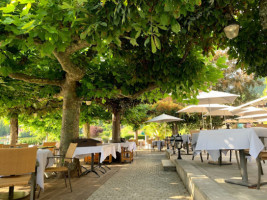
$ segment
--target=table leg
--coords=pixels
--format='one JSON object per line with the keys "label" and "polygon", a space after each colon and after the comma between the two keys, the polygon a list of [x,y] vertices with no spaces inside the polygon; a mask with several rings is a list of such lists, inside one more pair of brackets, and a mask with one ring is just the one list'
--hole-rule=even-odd
{"label": "table leg", "polygon": [[247,161],[245,157],[245,153],[244,150],[239,150],[240,162],[240,169],[242,180],[225,180],[225,182],[233,184],[235,184],[243,186],[252,187],[254,187],[258,184],[255,184],[249,183],[248,179],[247,166]]}
{"label": "table leg", "polygon": [[189,143],[187,141],[186,143],[187,155],[189,155]]}
{"label": "table leg", "polygon": [[94,170],[94,153],[91,153],[91,169],[90,170],[84,167],[82,167],[86,169],[86,171],[85,171],[80,175],[83,176],[81,175],[86,175],[91,172],[95,173],[98,177],[100,177],[98,173]]}

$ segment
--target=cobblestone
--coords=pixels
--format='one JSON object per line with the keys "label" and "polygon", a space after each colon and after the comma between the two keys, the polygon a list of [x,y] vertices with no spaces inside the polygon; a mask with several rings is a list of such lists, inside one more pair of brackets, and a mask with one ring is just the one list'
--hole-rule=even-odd
{"label": "cobblestone", "polygon": [[88,198],[88,200],[104,200],[108,199],[121,200],[134,199],[143,200],[157,200],[170,199],[191,200],[190,196],[176,172],[167,171],[163,171],[163,168],[161,164],[161,160],[166,158],[165,153],[157,152],[138,152],[138,156],[134,156],[134,162],[131,164],[126,164],[115,174]]}

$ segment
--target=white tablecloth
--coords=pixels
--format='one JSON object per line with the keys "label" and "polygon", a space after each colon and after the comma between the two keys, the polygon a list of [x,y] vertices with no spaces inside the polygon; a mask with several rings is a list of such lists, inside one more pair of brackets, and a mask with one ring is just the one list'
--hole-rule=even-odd
{"label": "white tablecloth", "polygon": [[183,134],[185,135],[181,135],[183,142],[183,144],[186,144],[187,141],[189,145],[191,136],[190,134]]}
{"label": "white tablecloth", "polygon": [[73,157],[78,158],[83,158],[87,156],[89,156],[93,153],[101,153],[100,162],[101,164],[106,158],[106,157],[110,155],[111,154],[115,159],[116,157],[116,150],[115,145],[111,144],[107,144],[105,145],[95,146],[81,147],[77,147],[74,152]]}
{"label": "white tablecloth", "polygon": [[157,141],[152,141],[152,145],[155,146],[157,146],[158,150],[161,150],[161,146],[164,146],[165,145],[165,141],[164,140],[161,140]]}
{"label": "white tablecloth", "polygon": [[249,149],[249,152],[252,157],[256,158],[261,150],[265,147],[264,146],[254,130],[255,129],[249,128],[245,129],[226,129],[216,130],[200,131],[195,149],[196,151],[207,150],[211,157],[214,161],[218,159],[219,157],[219,151],[217,150],[227,150],[232,149],[236,150],[243,149]]}
{"label": "white tablecloth", "polygon": [[127,147],[129,151],[135,151],[136,149],[136,144],[135,142],[131,142],[125,141],[127,142],[117,143],[110,143],[113,144],[116,146],[116,151],[120,153],[121,153],[121,147]]}
{"label": "white tablecloth", "polygon": [[44,173],[45,167],[51,167],[54,163],[54,159],[49,159],[49,163],[47,166],[47,157],[53,157],[53,156],[52,152],[48,149],[38,149],[37,154],[37,160],[39,164],[39,166],[37,168],[36,185],[37,183],[40,187],[40,188],[44,189]]}
{"label": "white tablecloth", "polygon": [[267,147],[267,128],[259,127],[253,127],[252,129],[254,130],[259,137],[263,137],[264,139],[265,147]]}

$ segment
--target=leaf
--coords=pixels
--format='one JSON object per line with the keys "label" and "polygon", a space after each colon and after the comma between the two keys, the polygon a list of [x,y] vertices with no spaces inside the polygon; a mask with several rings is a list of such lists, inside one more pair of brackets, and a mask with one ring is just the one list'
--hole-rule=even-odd
{"label": "leaf", "polygon": [[164,13],[164,15],[163,13],[160,17],[160,21],[161,25],[166,25],[164,26],[169,25],[169,15],[168,15]]}
{"label": "leaf", "polygon": [[7,4],[7,6],[5,7],[0,8],[0,10],[4,11],[2,12],[5,13],[10,13],[15,11],[15,5],[11,4]]}
{"label": "leaf", "polygon": [[155,43],[157,48],[160,50],[161,48],[161,43],[158,37],[154,36]]}
{"label": "leaf", "polygon": [[107,27],[107,23],[105,22],[100,22],[100,25]]}
{"label": "leaf", "polygon": [[144,43],[145,48],[146,46],[149,42],[150,41],[150,37],[147,37],[147,38]]}
{"label": "leaf", "polygon": [[7,19],[6,17],[4,21],[1,22],[4,24],[10,24],[14,22],[14,19],[13,19],[9,17],[7,17]]}
{"label": "leaf", "polygon": [[36,20],[31,20],[31,21],[25,24],[21,29],[26,29],[32,26],[35,21]]}
{"label": "leaf", "polygon": [[153,38],[153,36],[151,36],[151,48],[153,53],[156,53],[157,49],[156,48],[155,42]]}
{"label": "leaf", "polygon": [[63,9],[71,10],[75,8],[69,4],[65,2],[63,2],[63,3],[60,7]]}
{"label": "leaf", "polygon": [[23,9],[20,15],[20,16],[24,16],[28,14],[31,7],[31,3],[28,3]]}
{"label": "leaf", "polygon": [[178,33],[181,29],[180,24],[178,22],[174,22],[176,23],[172,24],[171,28],[174,33]]}
{"label": "leaf", "polygon": [[130,42],[133,46],[138,46],[138,42],[137,44],[136,39],[132,38],[131,37]]}

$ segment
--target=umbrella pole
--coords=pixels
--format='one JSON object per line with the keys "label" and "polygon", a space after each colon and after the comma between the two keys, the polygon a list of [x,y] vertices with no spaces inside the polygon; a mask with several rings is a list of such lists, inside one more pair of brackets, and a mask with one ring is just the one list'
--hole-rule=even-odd
{"label": "umbrella pole", "polygon": [[202,127],[204,130],[204,124],[203,111],[202,114]]}

